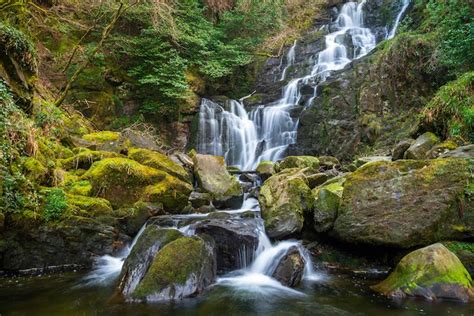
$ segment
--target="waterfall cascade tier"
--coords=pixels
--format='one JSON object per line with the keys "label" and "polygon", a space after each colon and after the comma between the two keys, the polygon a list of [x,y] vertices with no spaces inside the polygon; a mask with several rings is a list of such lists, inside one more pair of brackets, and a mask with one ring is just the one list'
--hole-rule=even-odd
{"label": "waterfall cascade tier", "polygon": [[[222,105],[207,99],[203,99],[200,110],[200,122],[198,140],[198,152],[203,153],[224,156],[228,164],[238,167],[243,170],[253,170],[259,162],[267,160],[276,161],[284,157],[289,145],[295,143],[297,136],[298,120],[293,113],[295,109],[310,106],[316,96],[318,84],[325,81],[333,71],[340,70],[352,61],[368,54],[376,45],[376,37],[369,28],[364,26],[364,16],[363,9],[367,0],[359,2],[347,2],[342,6],[336,19],[332,24],[324,28],[332,31],[325,36],[325,48],[318,53],[313,65],[306,75],[296,78],[287,78],[289,68],[295,64],[297,43],[293,44],[285,57],[284,67],[280,80],[289,80],[283,88],[281,97],[276,101],[254,107],[248,112],[244,109],[243,100],[232,100]],[[300,104],[302,100],[302,87],[313,86],[314,95],[304,104]],[[404,12],[408,5],[408,0],[403,0],[403,6],[390,33],[394,33]]]}

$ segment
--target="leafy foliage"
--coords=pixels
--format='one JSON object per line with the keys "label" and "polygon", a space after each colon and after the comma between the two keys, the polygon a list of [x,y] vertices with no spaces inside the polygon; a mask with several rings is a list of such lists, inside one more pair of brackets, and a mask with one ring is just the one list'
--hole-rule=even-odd
{"label": "leafy foliage", "polygon": [[37,67],[36,62],[37,54],[34,46],[30,39],[23,33],[16,28],[10,25],[0,22],[0,51],[4,54],[15,56],[18,61],[20,61],[21,65],[33,72]]}
{"label": "leafy foliage", "polygon": [[65,193],[62,189],[58,188],[54,188],[46,195],[46,201],[43,214],[43,218],[47,221],[58,220],[60,219],[63,213],[68,207],[67,199]]}

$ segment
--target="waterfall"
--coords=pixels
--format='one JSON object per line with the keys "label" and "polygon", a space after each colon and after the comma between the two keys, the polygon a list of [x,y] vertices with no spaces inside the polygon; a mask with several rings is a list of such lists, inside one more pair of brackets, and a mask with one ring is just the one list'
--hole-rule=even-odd
{"label": "waterfall", "polygon": [[[273,102],[259,105],[247,112],[241,100],[232,100],[222,105],[207,99],[202,100],[199,119],[198,152],[224,156],[229,165],[237,166],[242,170],[250,170],[255,169],[258,163],[265,160],[276,161],[283,158],[286,154],[288,146],[295,143],[297,138],[298,119],[291,113],[301,105],[302,96],[301,87],[305,85],[312,85],[314,93],[303,108],[310,106],[317,95],[317,85],[326,80],[334,71],[342,69],[351,62],[368,54],[376,45],[376,37],[369,28],[364,27],[364,19],[363,8],[367,0],[359,2],[347,2],[342,6],[338,15],[332,26],[333,31],[325,36],[325,48],[319,52],[314,64],[305,76],[291,79],[282,89],[281,98]],[[285,56],[286,63],[279,81],[286,80],[288,69],[295,63],[297,42],[295,41]],[[409,0],[403,0],[403,6],[397,17],[393,28],[390,34],[394,34],[403,15],[409,4]]]}
{"label": "waterfall", "polygon": [[410,4],[410,0],[403,0],[402,4],[402,8],[398,14],[396,18],[395,22],[391,30],[388,34],[386,38],[387,39],[392,39],[395,35],[400,22],[405,12],[406,11]]}

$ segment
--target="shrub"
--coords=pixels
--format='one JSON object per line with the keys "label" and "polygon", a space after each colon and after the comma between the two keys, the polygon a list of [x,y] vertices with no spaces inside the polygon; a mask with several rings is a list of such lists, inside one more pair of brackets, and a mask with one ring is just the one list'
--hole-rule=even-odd
{"label": "shrub", "polygon": [[67,209],[68,205],[66,196],[63,190],[59,188],[54,188],[47,194],[44,208],[43,217],[46,221],[51,221],[60,219],[64,211]]}

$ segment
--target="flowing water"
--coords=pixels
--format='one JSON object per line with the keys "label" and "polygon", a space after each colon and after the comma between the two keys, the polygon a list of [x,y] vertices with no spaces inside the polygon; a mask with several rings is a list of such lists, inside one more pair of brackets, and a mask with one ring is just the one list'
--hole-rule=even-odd
{"label": "flowing water", "polygon": [[[376,45],[376,37],[369,28],[364,27],[364,19],[363,10],[366,0],[359,3],[355,2],[348,2],[343,5],[335,22],[330,28],[335,30],[325,36],[325,49],[318,53],[316,61],[307,74],[302,77],[289,79],[288,83],[283,87],[281,98],[268,104],[263,104],[253,108],[248,113],[243,104],[243,100],[231,100],[222,105],[207,99],[203,99],[200,109],[200,120],[198,140],[198,152],[203,153],[224,156],[228,164],[236,166],[243,170],[253,170],[259,162],[267,160],[276,161],[284,157],[289,145],[295,143],[297,137],[298,119],[291,115],[292,110],[299,106],[302,99],[301,88],[306,85],[313,85],[314,95],[305,105],[309,107],[316,96],[317,85],[327,79],[333,71],[342,69],[352,61],[367,55]],[[279,81],[286,79],[288,70],[296,61],[296,40],[286,55],[286,64]],[[391,32],[395,32],[404,11],[408,7],[404,4]]]}

